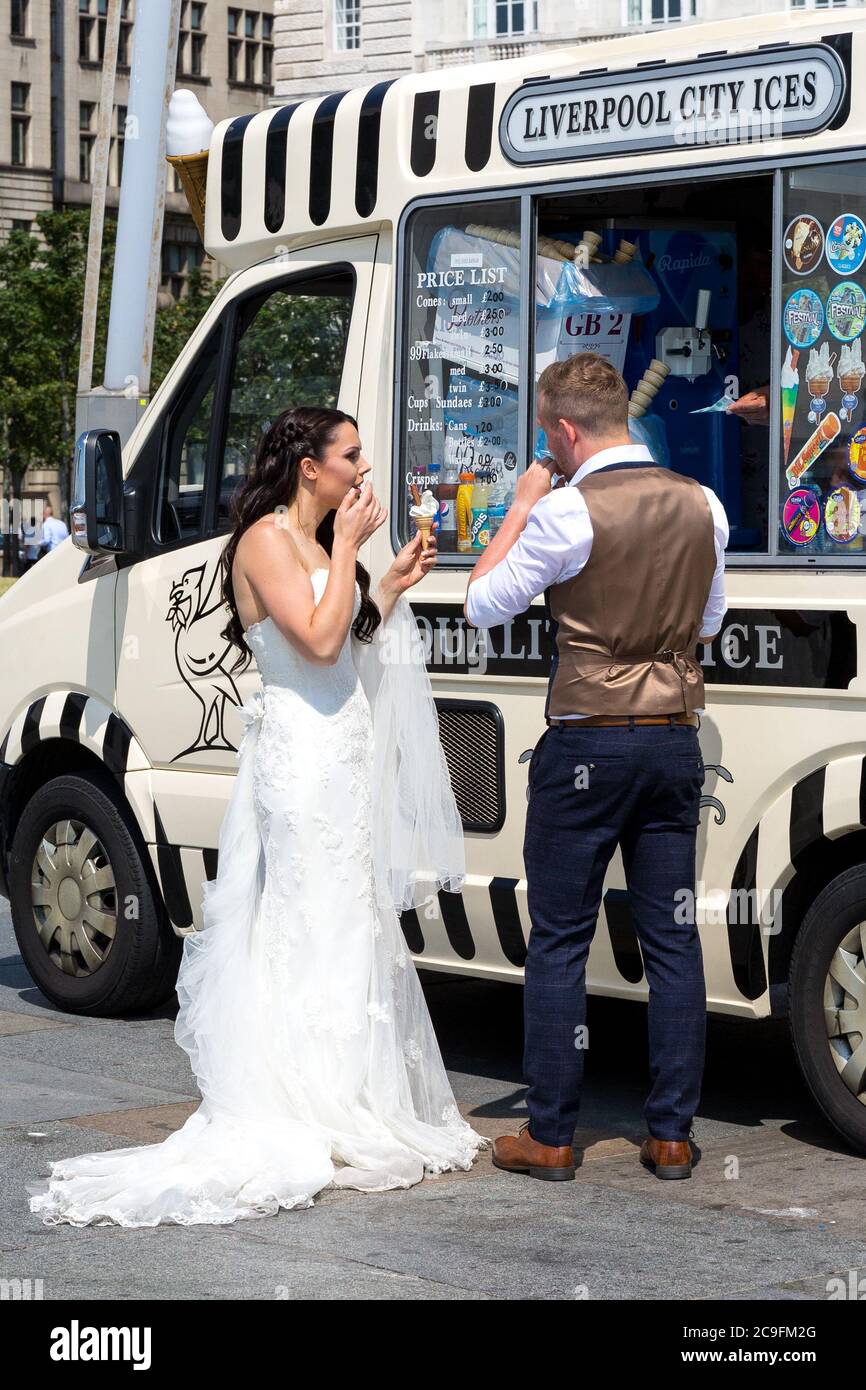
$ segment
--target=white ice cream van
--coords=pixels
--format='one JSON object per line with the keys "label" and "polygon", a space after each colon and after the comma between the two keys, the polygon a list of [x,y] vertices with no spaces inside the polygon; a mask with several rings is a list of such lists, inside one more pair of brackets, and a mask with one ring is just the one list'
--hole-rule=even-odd
{"label": "white ice cream van", "polygon": [[[426,646],[441,733],[467,835],[467,886],[402,919],[416,962],[438,970],[520,982],[529,927],[522,856],[528,758],[543,729],[551,643],[544,596],[507,626],[478,633],[462,617],[467,573],[507,510],[516,478],[537,449],[533,384],[546,362],[588,348],[614,360],[632,388],[631,426],[660,462],[709,484],[724,501],[730,524],[727,613],[720,636],[701,650],[709,697],[700,735],[707,770],[696,901],[711,1010],[750,1019],[789,1014],[797,1057],[818,1106],[850,1143],[866,1153],[866,656],[866,334],[866,17],[836,10],[749,18],[537,52],[514,60],[421,73],[224,122],[213,132],[207,172],[205,246],[233,271],[121,451],[109,431],[90,431],[79,440],[73,535],[0,599],[0,876],[26,966],[47,997],[71,1012],[109,1015],[151,1006],[171,993],[181,937],[198,927],[202,882],[215,875],[218,834],[236,766],[240,704],[256,685],[255,668],[233,675],[216,578],[231,494],[267,421],[292,403],[332,403],[356,416],[377,489],[392,511],[363,558],[375,576],[410,534],[411,483],[439,500],[439,565],[410,596]],[[646,981],[620,862],[613,864],[589,963],[594,993],[643,999]]]}

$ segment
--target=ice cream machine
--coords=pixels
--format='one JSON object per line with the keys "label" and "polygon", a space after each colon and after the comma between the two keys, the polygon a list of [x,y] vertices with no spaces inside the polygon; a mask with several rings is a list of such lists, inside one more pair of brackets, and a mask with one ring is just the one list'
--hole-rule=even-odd
{"label": "ice cream machine", "polygon": [[711,293],[710,289],[702,288],[698,290],[694,326],[665,327],[656,335],[656,358],[666,365],[673,376],[682,377],[692,381],[708,372],[711,366],[712,342],[708,327]]}

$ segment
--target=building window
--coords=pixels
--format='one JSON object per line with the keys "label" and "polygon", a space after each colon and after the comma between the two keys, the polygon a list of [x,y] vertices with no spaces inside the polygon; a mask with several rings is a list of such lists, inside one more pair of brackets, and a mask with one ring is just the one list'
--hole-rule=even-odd
{"label": "building window", "polygon": [[13,82],[11,86],[11,164],[21,166],[28,165],[29,124],[29,96],[30,88],[29,84]]}
{"label": "building window", "polygon": [[11,0],[11,14],[10,33],[12,37],[25,38],[28,33],[28,0]]}
{"label": "building window", "polygon": [[624,24],[633,27],[673,23],[696,18],[697,12],[696,0],[624,0],[623,8]]}
{"label": "building window", "polygon": [[838,9],[862,5],[865,0],[789,0],[790,9],[799,10],[815,10]]}
{"label": "building window", "polygon": [[194,0],[185,0],[182,6],[178,58],[178,72],[188,77],[201,78],[205,75],[205,46],[206,42],[205,25],[205,4]]}
{"label": "building window", "polygon": [[92,59],[92,49],[95,21],[91,14],[92,0],[79,0],[78,6],[79,12],[79,60],[86,62]]}
{"label": "building window", "polygon": [[170,291],[176,300],[186,296],[188,285],[188,278],[190,271],[200,266],[204,258],[204,250],[199,242],[169,242],[163,243],[162,256],[162,285]]}
{"label": "building window", "polygon": [[98,61],[102,62],[104,58],[108,5],[108,0],[97,0],[98,21],[97,22],[97,47]]}
{"label": "building window", "polygon": [[537,0],[469,0],[469,14],[470,38],[506,37],[535,32],[537,28]]}
{"label": "building window", "polygon": [[130,13],[130,0],[122,0],[121,9],[121,19],[118,46],[117,62],[119,67],[129,67],[130,61],[132,26],[132,17]]}
{"label": "building window", "polygon": [[262,86],[273,87],[273,43],[272,39],[273,23],[272,16],[263,14],[261,19],[262,27],[262,61],[261,76]]}
{"label": "building window", "polygon": [[230,82],[237,82],[257,86],[272,86],[272,17],[258,11],[230,8],[228,12],[228,78]]}
{"label": "building window", "polygon": [[124,104],[115,106],[115,132],[112,137],[109,158],[110,182],[116,186],[120,186],[122,175],[123,159],[126,130],[127,108]]}
{"label": "building window", "polygon": [[334,24],[335,48],[342,51],[359,50],[361,46],[361,5],[360,0],[335,0]]}
{"label": "building window", "polygon": [[79,102],[79,181],[86,183],[92,182],[92,160],[95,141],[95,126],[97,106],[95,102]]}

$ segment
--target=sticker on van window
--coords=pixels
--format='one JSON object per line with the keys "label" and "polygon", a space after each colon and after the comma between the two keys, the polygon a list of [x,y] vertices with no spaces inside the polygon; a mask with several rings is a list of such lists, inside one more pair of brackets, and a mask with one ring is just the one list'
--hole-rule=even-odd
{"label": "sticker on van window", "polygon": [[824,249],[824,233],[820,223],[812,214],[802,213],[791,219],[785,232],[783,242],[783,252],[786,264],[794,274],[803,275],[809,274],[820,260]]}
{"label": "sticker on van window", "polygon": [[866,482],[866,429],[861,428],[854,434],[849,442],[848,450],[849,458],[849,469],[854,479],[860,482]]}
{"label": "sticker on van window", "polygon": [[860,217],[852,213],[842,213],[827,230],[825,249],[827,262],[837,274],[852,274],[860,268],[866,256],[866,226]]}
{"label": "sticker on van window", "polygon": [[810,347],[817,341],[824,327],[824,310],[821,300],[815,292],[807,287],[794,292],[785,304],[783,316],[784,331],[789,342],[796,348]]}
{"label": "sticker on van window", "polygon": [[814,540],[820,525],[820,506],[818,496],[808,489],[802,488],[790,493],[783,506],[781,524],[784,535],[793,545],[805,545]]}
{"label": "sticker on van window", "polygon": [[838,341],[849,342],[859,337],[866,325],[866,293],[857,282],[846,280],[836,285],[828,297],[826,307],[827,328]]}
{"label": "sticker on van window", "polygon": [[832,540],[840,544],[848,544],[859,535],[861,511],[858,495],[853,489],[846,487],[839,487],[828,496],[825,504],[824,517],[826,531]]}

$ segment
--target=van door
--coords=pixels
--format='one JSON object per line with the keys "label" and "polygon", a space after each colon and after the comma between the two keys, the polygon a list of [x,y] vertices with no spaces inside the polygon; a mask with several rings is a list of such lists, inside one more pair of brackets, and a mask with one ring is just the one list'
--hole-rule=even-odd
{"label": "van door", "polygon": [[286,254],[244,271],[229,283],[231,297],[214,308],[197,337],[199,347],[173,383],[128,475],[147,497],[148,522],[143,557],[120,569],[116,596],[117,706],[153,766],[233,773],[241,728],[236,709],[256,685],[255,665],[240,673],[232,669],[239,652],[220,635],[229,615],[220,595],[219,557],[230,529],[230,497],[250,464],[263,430],[282,410],[301,403],[336,406],[357,417],[361,369],[377,236],[347,239]]}

